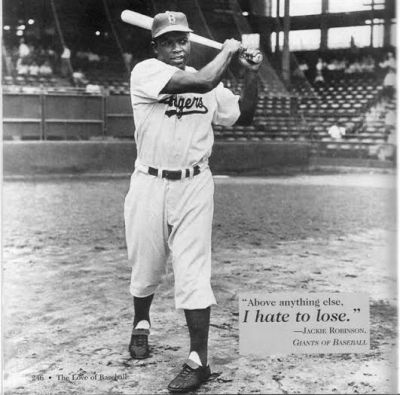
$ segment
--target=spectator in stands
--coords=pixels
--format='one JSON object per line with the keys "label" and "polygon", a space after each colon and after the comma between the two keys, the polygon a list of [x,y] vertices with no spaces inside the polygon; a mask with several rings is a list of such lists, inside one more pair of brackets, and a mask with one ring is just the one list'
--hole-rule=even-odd
{"label": "spectator in stands", "polygon": [[345,71],[346,74],[361,73],[363,70],[362,66],[359,60],[360,59],[356,59],[355,61],[351,63]]}
{"label": "spectator in stands", "polygon": [[385,116],[385,131],[387,136],[387,140],[386,144],[383,144],[378,148],[377,155],[380,160],[384,160],[389,159],[394,157],[396,153],[397,140],[396,125],[396,110],[389,110]]}
{"label": "spectator in stands", "polygon": [[327,64],[326,69],[330,71],[334,71],[338,70],[337,64],[338,66],[338,60],[334,58],[335,59],[333,59],[328,63]]}
{"label": "spectator in stands", "polygon": [[338,70],[344,71],[346,69],[347,65],[347,60],[343,59],[339,61],[338,66]]}
{"label": "spectator in stands", "polygon": [[377,152],[378,159],[383,161],[391,158],[395,159],[396,154],[397,142],[396,130],[393,128],[388,136],[386,144],[383,144],[378,147]]}
{"label": "spectator in stands", "polygon": [[393,53],[392,52],[388,52],[383,62],[380,62],[379,65],[382,69],[392,69],[396,70],[396,60]]}
{"label": "spectator in stands", "polygon": [[325,81],[325,79],[323,75],[323,71],[326,67],[326,63],[321,59],[323,58],[319,58],[317,63],[316,66],[316,75],[314,81],[316,84],[317,82],[324,83]]}
{"label": "spectator in stands", "polygon": [[100,62],[100,56],[97,54],[89,50],[88,53],[88,58],[89,66],[94,68],[98,68],[97,67]]}
{"label": "spectator in stands", "polygon": [[385,115],[385,129],[387,134],[390,134],[393,129],[395,129],[396,125],[396,112],[393,110],[389,110]]}
{"label": "spectator in stands", "polygon": [[307,63],[308,62],[302,61],[301,62],[299,65],[299,69],[304,73],[308,71],[309,69],[309,67]]}
{"label": "spectator in stands", "polygon": [[383,82],[382,98],[389,100],[392,100],[396,91],[396,61],[392,52],[389,52],[385,60],[378,65],[382,68],[386,70],[386,75]]}
{"label": "spectator in stands", "polygon": [[25,42],[24,38],[21,38],[18,50],[18,54],[20,59],[24,59],[30,56],[30,50],[28,46]]}
{"label": "spectator in stands", "polygon": [[339,123],[335,123],[328,129],[328,133],[332,139],[339,140],[340,140],[345,136],[346,132],[346,131],[345,127],[341,126],[340,125]]}
{"label": "spectator in stands", "polygon": [[71,67],[70,62],[71,53],[70,49],[66,46],[64,45],[62,54],[61,55],[61,74],[64,78],[65,77],[69,76]]}
{"label": "spectator in stands", "polygon": [[72,75],[74,85],[78,87],[82,87],[87,85],[88,83],[88,81],[81,69],[77,69],[79,70],[74,71]]}
{"label": "spectator in stands", "polygon": [[20,76],[24,76],[28,75],[29,71],[29,66],[27,62],[27,60],[24,60],[20,58],[17,61],[16,67],[17,73]]}
{"label": "spectator in stands", "polygon": [[345,73],[348,74],[352,74],[356,72],[357,66],[354,62],[348,62],[347,66],[345,70]]}
{"label": "spectator in stands", "polygon": [[375,61],[371,55],[366,55],[368,56],[363,57],[361,63],[361,67],[363,72],[371,73],[375,71]]}
{"label": "spectator in stands", "polygon": [[131,52],[125,51],[123,54],[123,58],[126,70],[127,70],[131,71],[132,67],[132,60],[133,56]]}
{"label": "spectator in stands", "polygon": [[39,75],[45,77],[51,76],[53,73],[52,67],[51,66],[49,60],[45,60],[43,64],[39,67]]}
{"label": "spectator in stands", "polygon": [[300,62],[293,72],[293,77],[298,78],[305,78],[306,76],[306,74],[309,69],[309,68],[308,64],[304,61],[300,61]]}
{"label": "spectator in stands", "polygon": [[326,66],[326,68],[328,73],[331,77],[335,77],[342,72],[344,67],[342,62],[335,58],[334,57]]}
{"label": "spectator in stands", "polygon": [[39,75],[39,66],[34,59],[31,64],[29,66],[29,75],[33,76],[35,77]]}
{"label": "spectator in stands", "polygon": [[388,136],[387,141],[388,143],[393,145],[397,145],[397,142],[396,129],[394,126],[393,129],[392,127]]}

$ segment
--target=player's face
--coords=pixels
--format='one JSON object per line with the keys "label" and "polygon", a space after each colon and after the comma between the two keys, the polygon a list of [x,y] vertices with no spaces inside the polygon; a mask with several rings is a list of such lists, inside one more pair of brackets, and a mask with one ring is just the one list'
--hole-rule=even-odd
{"label": "player's face", "polygon": [[154,47],[158,59],[166,63],[177,67],[181,69],[184,69],[190,53],[190,42],[187,33],[179,32],[169,32],[156,39]]}

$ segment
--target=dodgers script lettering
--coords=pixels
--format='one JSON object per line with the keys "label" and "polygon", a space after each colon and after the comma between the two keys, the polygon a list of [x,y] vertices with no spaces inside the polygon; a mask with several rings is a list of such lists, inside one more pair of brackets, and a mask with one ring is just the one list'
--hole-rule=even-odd
{"label": "dodgers script lettering", "polygon": [[179,99],[177,95],[172,95],[164,99],[159,102],[166,104],[173,109],[165,110],[165,115],[169,117],[176,115],[179,120],[183,115],[195,114],[205,114],[208,112],[208,108],[204,105],[202,97],[179,97]]}

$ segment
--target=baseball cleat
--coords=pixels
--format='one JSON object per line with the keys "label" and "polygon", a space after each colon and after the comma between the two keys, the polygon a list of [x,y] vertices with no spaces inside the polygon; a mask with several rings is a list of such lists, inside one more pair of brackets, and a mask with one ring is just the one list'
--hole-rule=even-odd
{"label": "baseball cleat", "polygon": [[188,359],[184,364],[179,374],[172,380],[168,386],[168,390],[173,393],[182,393],[190,391],[197,389],[200,385],[208,380],[211,374],[210,368],[209,366],[203,367]]}
{"label": "baseball cleat", "polygon": [[137,359],[144,359],[149,357],[149,351],[148,338],[150,331],[147,329],[133,329],[132,331],[131,338],[129,346],[129,351],[132,358]]}

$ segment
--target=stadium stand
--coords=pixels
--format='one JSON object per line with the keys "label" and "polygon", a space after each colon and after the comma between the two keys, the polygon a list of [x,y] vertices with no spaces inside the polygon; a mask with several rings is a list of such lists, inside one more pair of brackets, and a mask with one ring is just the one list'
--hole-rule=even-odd
{"label": "stadium stand", "polygon": [[[377,157],[381,146],[395,142],[384,119],[395,109],[396,97],[388,98],[384,96],[385,71],[381,65],[386,56],[385,48],[367,48],[354,53],[353,49],[292,52],[293,75],[291,84],[285,84],[271,54],[264,53],[266,60],[261,73],[260,93],[253,125],[249,126],[215,127],[215,140],[223,142],[301,142],[308,141],[312,146],[314,155],[323,156],[360,157]],[[62,78],[55,50],[45,51],[41,46],[31,47],[31,58],[41,65],[51,60],[52,73],[47,75],[20,74],[15,71],[18,58],[16,46],[3,45],[3,57],[11,57],[10,70],[4,69],[2,81],[4,100],[4,139],[68,139],[133,138],[133,125],[129,100],[129,75],[124,68],[124,61],[107,52],[97,55],[95,48],[85,48],[81,44],[72,50],[72,64],[75,70],[83,70],[84,79]],[[228,37],[240,38],[242,34],[253,32],[249,22],[242,14],[238,1],[231,0],[205,1],[180,1],[179,8],[188,15],[196,33],[221,41]],[[49,104],[57,95],[70,98],[73,108],[79,108],[82,104],[92,106],[94,102],[93,116],[87,117],[78,111],[75,115],[71,112],[53,114],[49,121]],[[199,67],[210,60],[217,52],[212,49],[199,48],[193,44],[193,65]],[[231,66],[223,82],[234,91],[239,91],[242,83],[240,69]],[[18,112],[11,110],[13,103],[22,103],[35,100],[35,113],[18,120]],[[328,131],[332,125],[339,125],[347,131],[341,140],[333,140]],[[153,0],[151,4],[155,12],[165,9],[165,2]],[[317,61],[320,65],[320,78],[314,78]],[[68,125],[62,133],[60,128],[54,128],[55,124]],[[96,55],[96,62],[90,62],[88,54]],[[95,99],[91,102],[87,100],[91,96]],[[89,131],[83,129],[89,125]],[[300,63],[304,71],[300,71]]]}

